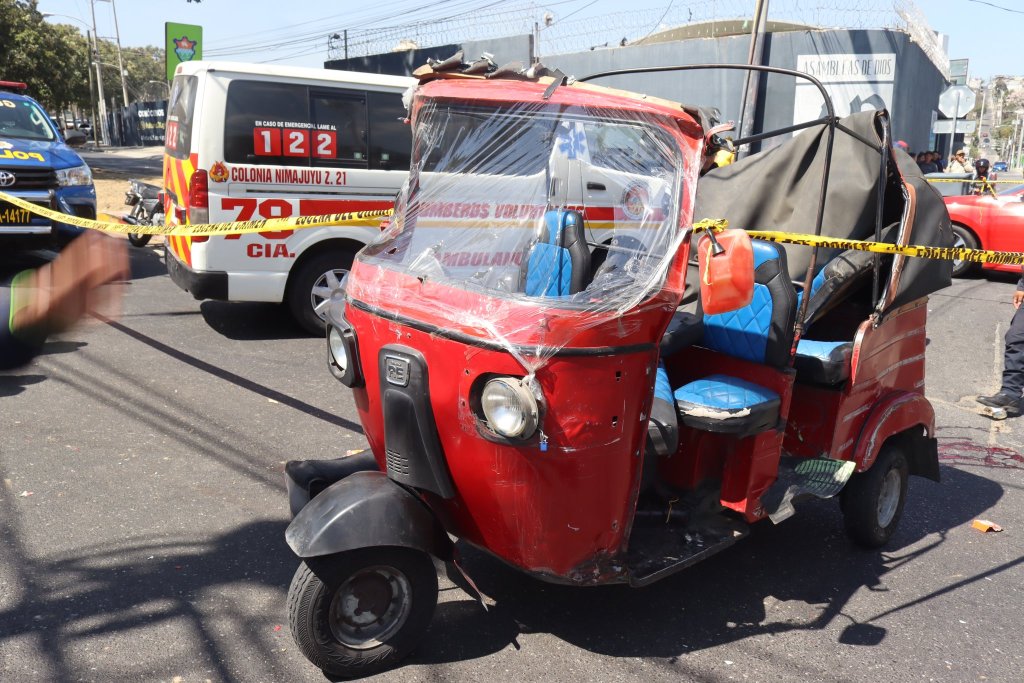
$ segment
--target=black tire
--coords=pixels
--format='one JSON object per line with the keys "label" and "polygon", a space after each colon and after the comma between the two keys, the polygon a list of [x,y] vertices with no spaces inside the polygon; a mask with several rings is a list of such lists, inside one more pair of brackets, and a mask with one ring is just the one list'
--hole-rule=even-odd
{"label": "black tire", "polygon": [[[952,228],[954,235],[955,241],[954,245],[974,249],[978,249],[978,241],[974,235],[966,228],[957,224],[953,224]],[[980,264],[973,262],[961,260],[953,262],[953,269],[952,276],[956,278],[968,277],[976,272]]]}
{"label": "black tire", "polygon": [[877,548],[887,544],[899,523],[906,499],[909,471],[907,460],[902,450],[891,441],[883,445],[874,464],[865,472],[854,474],[842,492],[841,505],[847,534],[857,543],[868,548]]}
{"label": "black tire", "polygon": [[[327,675],[347,678],[372,674],[391,667],[413,650],[429,628],[437,602],[438,590],[437,574],[431,557],[422,551],[395,547],[375,547],[346,552],[314,561],[316,574],[304,562],[300,565],[291,583],[288,598],[289,623],[293,639],[304,656]],[[354,623],[356,619],[367,619],[376,616],[376,621]],[[384,613],[375,615],[374,608]]]}
{"label": "black tire", "polygon": [[[351,267],[353,259],[353,253],[338,250],[320,253],[313,256],[301,264],[291,277],[286,298],[289,310],[300,326],[310,334],[321,337],[325,335],[325,319],[314,307],[314,300],[320,302],[327,298],[332,284],[326,278],[328,273],[334,273],[336,280],[340,284]],[[316,286],[319,293],[313,292]]]}
{"label": "black tire", "polygon": [[151,239],[152,235],[146,234],[142,234],[128,233],[128,239],[130,244],[136,247],[144,247]]}

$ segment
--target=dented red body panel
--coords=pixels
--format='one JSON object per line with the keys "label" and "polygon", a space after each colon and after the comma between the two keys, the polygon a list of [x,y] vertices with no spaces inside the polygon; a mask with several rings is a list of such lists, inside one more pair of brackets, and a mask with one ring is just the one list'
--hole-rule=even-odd
{"label": "dented red body panel", "polygon": [[[450,312],[477,310],[489,305],[487,293],[420,278],[357,260],[347,280],[345,317],[358,332],[360,366],[375,369],[383,345],[401,344],[421,353],[429,370],[430,404],[455,493],[448,501],[430,493],[421,494],[449,531],[525,571],[550,580],[587,585],[625,579],[620,557],[626,549],[636,501],[660,339],[682,295],[689,244],[685,240],[672,261],[661,289],[623,315],[536,304],[505,298],[492,300],[507,309],[486,331]],[[535,372],[545,398],[539,432],[524,443],[503,443],[484,437],[471,404],[474,389],[488,374],[524,376],[523,366],[504,345],[520,348],[527,356],[539,346],[557,349]],[[596,106],[652,113],[680,147],[694,153],[703,145],[698,126],[684,111],[608,94],[595,104],[594,95],[562,87],[542,106]],[[433,98],[457,98],[470,91],[475,102],[518,102],[544,91],[534,83],[467,84],[459,81],[435,81],[426,86]],[[381,379],[378,372],[365,372],[365,386],[355,389],[356,404],[369,443],[382,470],[386,467]],[[679,231],[689,226],[692,209],[686,192],[679,218]],[[436,307],[424,306],[423,301],[444,302]]]}
{"label": "dented red body panel", "polygon": [[827,457],[840,460],[857,460],[859,472],[869,468],[886,437],[920,424],[931,437],[934,431],[934,412],[924,396],[927,300],[922,299],[891,313],[876,327],[871,319],[861,323],[855,336],[850,380],[839,390],[798,384],[793,396],[793,403],[783,446],[787,452],[804,457]]}

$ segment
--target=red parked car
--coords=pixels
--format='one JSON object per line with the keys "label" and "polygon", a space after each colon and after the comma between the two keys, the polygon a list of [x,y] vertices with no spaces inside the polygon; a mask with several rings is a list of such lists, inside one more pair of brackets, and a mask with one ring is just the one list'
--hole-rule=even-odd
{"label": "red parked car", "polygon": [[[1010,187],[999,192],[994,196],[990,194],[946,197],[944,199],[951,220],[957,246],[1006,251],[1021,251],[1024,247],[1024,184]],[[979,264],[963,261],[955,261],[953,272],[953,277],[963,277],[975,271]],[[987,269],[1018,273],[1021,266],[1001,264],[982,264]]]}

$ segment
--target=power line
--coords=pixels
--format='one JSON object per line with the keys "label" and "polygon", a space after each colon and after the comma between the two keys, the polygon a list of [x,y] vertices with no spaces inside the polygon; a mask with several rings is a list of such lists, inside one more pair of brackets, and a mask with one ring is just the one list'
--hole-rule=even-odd
{"label": "power line", "polygon": [[970,2],[974,2],[980,4],[987,5],[997,9],[1013,13],[1024,14],[1024,11],[1020,10],[1013,9],[1005,7],[983,0],[967,0]]}

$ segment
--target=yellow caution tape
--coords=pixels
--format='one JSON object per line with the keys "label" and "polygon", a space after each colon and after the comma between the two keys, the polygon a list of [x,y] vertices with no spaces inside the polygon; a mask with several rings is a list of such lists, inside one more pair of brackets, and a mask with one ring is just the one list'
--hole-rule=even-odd
{"label": "yellow caution tape", "polygon": [[219,236],[331,226],[360,226],[377,227],[382,219],[392,215],[393,209],[351,212],[311,216],[301,216],[233,222],[170,226],[145,226],[93,220],[65,214],[0,191],[0,201],[6,202],[56,222],[109,233],[181,236]]}
{"label": "yellow caution tape", "polygon": [[1015,180],[987,180],[970,178],[962,179],[940,178],[929,178],[925,177],[925,180],[932,183],[952,183],[991,184],[1009,184],[1020,185],[1024,184],[1024,180],[1019,179]]}
{"label": "yellow caution tape", "polygon": [[751,237],[768,241],[832,249],[851,249],[876,253],[944,260],[960,260],[980,263],[1003,264],[1024,264],[1024,252],[1006,252],[958,247],[936,247],[911,245],[903,246],[887,243],[798,234],[772,231],[747,231]]}
{"label": "yellow caution tape", "polygon": [[[377,227],[381,219],[393,215],[393,209],[367,211],[207,224],[168,226],[144,226],[92,220],[62,213],[0,191],[0,201],[7,202],[41,216],[62,223],[109,233],[181,236],[220,236],[330,226],[362,226]],[[958,247],[902,246],[886,243],[773,231],[748,231],[749,237],[774,242],[833,249],[850,249],[886,254],[945,260],[962,260],[980,263],[1003,264],[1024,264],[1024,252],[1005,252]],[[693,231],[708,230],[718,232],[728,227],[728,221],[723,219],[704,219],[693,224]]]}
{"label": "yellow caution tape", "polygon": [[[911,245],[901,246],[889,243],[849,239],[774,231],[746,230],[751,238],[773,242],[832,249],[857,250],[883,254],[896,255],[943,260],[962,260],[971,262],[1010,265],[1024,265],[1024,252],[1007,252],[956,247],[938,247]],[[724,219],[705,219],[692,224],[695,232],[708,230],[718,232],[728,228],[728,221]]]}

